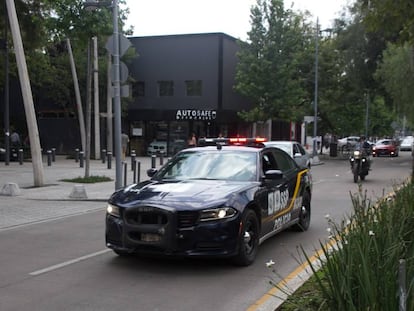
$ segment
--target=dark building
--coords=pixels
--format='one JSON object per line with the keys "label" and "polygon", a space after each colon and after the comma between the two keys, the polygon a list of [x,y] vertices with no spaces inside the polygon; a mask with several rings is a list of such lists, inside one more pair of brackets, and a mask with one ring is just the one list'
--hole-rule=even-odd
{"label": "dark building", "polygon": [[194,133],[198,137],[209,137],[241,135],[251,135],[251,125],[246,123],[237,115],[239,111],[252,109],[252,103],[234,92],[233,87],[235,83],[236,66],[238,61],[237,54],[239,47],[237,39],[222,33],[208,33],[206,34],[195,34],[141,37],[133,37],[129,38],[138,55],[129,68],[130,75],[134,81],[131,85],[131,90],[133,103],[129,105],[127,118],[130,126],[131,148],[135,149],[138,154],[146,154],[151,142],[168,148],[168,154],[172,154],[187,146],[189,137]]}

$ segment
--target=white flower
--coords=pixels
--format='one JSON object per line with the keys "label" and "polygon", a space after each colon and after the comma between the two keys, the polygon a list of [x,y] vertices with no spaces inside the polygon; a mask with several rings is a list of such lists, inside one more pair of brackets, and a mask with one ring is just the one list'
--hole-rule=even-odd
{"label": "white flower", "polygon": [[331,233],[332,229],[331,228],[327,228],[326,231],[329,233]]}
{"label": "white flower", "polygon": [[272,260],[270,260],[270,261],[266,263],[266,265],[268,268],[274,265],[276,263]]}
{"label": "white flower", "polygon": [[352,224],[351,223],[351,220],[348,219],[346,223],[348,225]]}
{"label": "white flower", "polygon": [[369,234],[370,236],[374,236],[376,234],[371,230],[370,229]]}

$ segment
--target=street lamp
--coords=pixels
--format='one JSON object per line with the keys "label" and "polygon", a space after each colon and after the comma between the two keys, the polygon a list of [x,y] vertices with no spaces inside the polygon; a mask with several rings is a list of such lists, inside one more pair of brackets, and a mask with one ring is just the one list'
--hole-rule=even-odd
{"label": "street lamp", "polygon": [[112,3],[89,0],[84,3],[84,8],[92,10],[104,6],[112,6],[113,12],[113,76],[113,93],[114,99],[113,103],[114,107],[114,151],[116,156],[115,159],[115,172],[116,176],[115,185],[116,190],[122,187],[122,166],[121,157],[122,153],[121,140],[121,105],[120,82],[120,68],[119,45],[118,16],[118,0],[113,0]]}

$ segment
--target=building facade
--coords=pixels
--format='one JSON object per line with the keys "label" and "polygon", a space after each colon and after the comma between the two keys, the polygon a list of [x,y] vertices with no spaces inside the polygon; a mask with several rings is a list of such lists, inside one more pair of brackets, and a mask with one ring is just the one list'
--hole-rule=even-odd
{"label": "building facade", "polygon": [[234,92],[236,68],[238,60],[237,53],[239,46],[236,39],[223,33],[208,33],[206,34],[194,34],[144,37],[130,37],[129,39],[136,50],[138,56],[129,67],[129,73],[133,81],[130,85],[133,103],[129,104],[127,118],[132,149],[138,154],[146,154],[150,145],[166,146],[166,153],[170,155],[187,146],[189,138],[194,134],[197,138],[204,137],[232,136],[236,135],[247,136],[252,135],[252,126],[244,121],[238,116],[238,112],[252,108],[252,103]]}

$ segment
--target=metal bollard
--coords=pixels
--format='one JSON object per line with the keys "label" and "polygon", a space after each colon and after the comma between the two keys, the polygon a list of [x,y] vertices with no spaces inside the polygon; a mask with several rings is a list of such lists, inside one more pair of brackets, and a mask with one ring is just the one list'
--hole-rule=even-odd
{"label": "metal bollard", "polygon": [[136,155],[134,151],[132,154],[131,152],[131,170],[134,170],[136,159]]}
{"label": "metal bollard", "polygon": [[106,150],[104,149],[101,150],[101,155],[102,163],[104,164],[106,161]]}
{"label": "metal bollard", "polygon": [[140,161],[138,161],[136,162],[137,170],[137,181],[135,182],[139,183],[140,181],[141,164]]}
{"label": "metal bollard", "polygon": [[151,158],[151,168],[155,168],[156,166],[156,155],[152,155]]}
{"label": "metal bollard", "polygon": [[124,169],[123,168],[124,174],[124,188],[127,184],[127,162],[122,162],[123,167]]}
{"label": "metal bollard", "polygon": [[108,151],[107,154],[107,168],[110,169],[111,169],[112,157],[112,152]]}
{"label": "metal bollard", "polygon": [[56,148],[52,148],[51,150],[52,154],[52,162],[55,162],[56,160]]}
{"label": "metal bollard", "polygon": [[84,166],[84,153],[85,152],[81,151],[79,153],[79,159],[80,167],[83,168]]}
{"label": "metal bollard", "polygon": [[80,152],[78,148],[76,148],[75,151],[75,162],[77,163],[79,160],[79,152]]}
{"label": "metal bollard", "polygon": [[24,159],[23,154],[23,149],[19,149],[18,152],[19,164],[22,165],[23,163],[23,157]]}
{"label": "metal bollard", "polygon": [[47,150],[47,162],[48,166],[51,166],[52,162],[52,152],[51,150]]}
{"label": "metal bollard", "polygon": [[160,165],[161,167],[164,163],[164,152],[161,152],[160,155]]}

